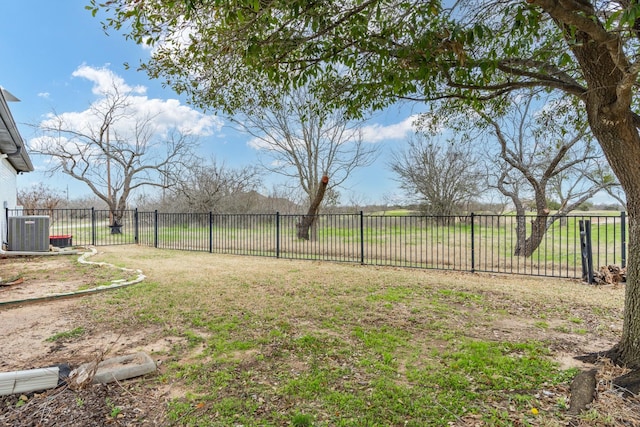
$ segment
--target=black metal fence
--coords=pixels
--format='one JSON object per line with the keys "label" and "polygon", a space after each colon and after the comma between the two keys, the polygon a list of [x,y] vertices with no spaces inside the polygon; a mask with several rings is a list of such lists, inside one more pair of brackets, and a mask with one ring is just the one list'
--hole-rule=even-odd
{"label": "black metal fence", "polygon": [[[475,271],[574,278],[583,277],[579,221],[591,221],[593,268],[613,264],[625,266],[626,258],[627,231],[625,214],[567,216],[556,221],[549,227],[537,248],[530,257],[516,256],[517,238],[517,217],[512,215],[474,215],[449,217],[366,215],[361,212],[354,214],[323,214],[316,217],[309,241],[297,238],[297,226],[302,216],[285,214],[235,214],[143,212],[135,210],[126,211],[117,230],[112,229],[109,211],[90,209],[56,209],[52,210],[6,211],[6,217],[20,215],[48,215],[50,219],[50,235],[71,236],[73,245],[96,245],[139,244],[157,248],[296,259],[348,262],[376,265],[464,271]],[[524,221],[528,236],[534,215]]]}

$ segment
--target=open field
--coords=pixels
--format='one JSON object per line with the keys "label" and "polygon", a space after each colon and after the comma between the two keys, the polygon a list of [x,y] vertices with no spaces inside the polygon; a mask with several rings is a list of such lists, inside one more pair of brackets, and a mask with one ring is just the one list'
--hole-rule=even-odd
{"label": "open field", "polygon": [[[161,250],[135,246],[101,247],[93,260],[143,270],[148,280],[132,287],[79,299],[13,308],[0,308],[2,371],[16,370],[63,362],[80,363],[103,351],[113,356],[144,350],[160,363],[159,374],[128,382],[97,394],[88,389],[66,397],[75,410],[105,411],[100,417],[116,425],[243,426],[467,426],[472,425],[619,426],[638,417],[638,400],[621,398],[609,386],[612,376],[621,373],[605,363],[599,365],[599,394],[592,408],[578,416],[568,415],[569,383],[581,365],[573,356],[612,347],[621,331],[624,286],[593,287],[571,280],[448,272]],[[0,426],[9,415],[29,417],[38,398],[18,407],[17,398],[5,398],[0,412]]]}

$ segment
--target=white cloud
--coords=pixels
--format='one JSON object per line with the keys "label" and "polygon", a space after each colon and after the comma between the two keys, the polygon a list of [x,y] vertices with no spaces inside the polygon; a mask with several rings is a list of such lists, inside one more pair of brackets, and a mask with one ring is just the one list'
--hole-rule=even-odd
{"label": "white cloud", "polygon": [[267,142],[260,138],[254,137],[252,137],[248,142],[247,140],[247,145],[251,148],[258,150],[265,150],[271,146]]}
{"label": "white cloud", "polygon": [[101,68],[96,68],[83,64],[75,70],[72,74],[73,77],[79,77],[84,78],[94,83],[92,90],[94,94],[102,96],[108,93],[113,93],[115,87],[121,94],[142,94],[146,93],[146,87],[140,86],[131,87],[125,82],[123,78],[114,73],[108,68],[108,64]]}
{"label": "white cloud", "polygon": [[362,130],[363,139],[368,142],[374,143],[389,140],[400,140],[406,138],[411,133],[415,132],[414,122],[418,119],[419,115],[413,115],[398,123],[389,125],[376,124],[364,126]]}
{"label": "white cloud", "polygon": [[37,96],[45,99],[49,99],[50,95],[50,93],[48,92],[41,92],[37,94]]}
{"label": "white cloud", "polygon": [[[391,140],[400,140],[404,139],[410,134],[417,130],[413,123],[418,119],[419,115],[413,115],[400,122],[389,125],[376,124],[366,125],[359,129],[354,129],[351,135],[346,137],[344,141],[351,141],[357,138],[361,137],[364,142],[375,143]],[[269,150],[273,149],[273,144],[262,138],[253,137],[247,143],[248,146],[257,150]],[[305,141],[299,140],[302,146]],[[271,139],[265,136],[264,138]]]}
{"label": "white cloud", "polygon": [[[123,136],[130,135],[133,129],[143,121],[147,120],[151,121],[152,131],[157,134],[163,135],[174,129],[184,134],[195,136],[209,136],[220,130],[223,124],[221,119],[213,115],[207,115],[182,104],[178,99],[165,99],[149,98],[146,94],[147,88],[143,86],[129,86],[124,79],[105,67],[98,68],[82,65],[71,74],[75,77],[86,79],[93,83],[92,92],[98,97],[86,110],[57,114],[57,118],[63,120],[66,128],[88,133],[99,126],[102,118],[96,111],[105,111],[109,102],[105,95],[112,94],[117,90],[120,95],[127,96],[127,105],[126,114],[121,114],[112,127],[113,132]],[[55,126],[54,115],[50,113],[41,125]]]}

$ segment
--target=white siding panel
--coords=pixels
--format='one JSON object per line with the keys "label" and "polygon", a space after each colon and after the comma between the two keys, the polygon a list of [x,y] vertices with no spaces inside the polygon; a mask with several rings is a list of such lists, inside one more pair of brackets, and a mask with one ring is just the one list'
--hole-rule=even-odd
{"label": "white siding panel", "polygon": [[5,204],[11,209],[15,209],[17,202],[17,173],[6,159],[0,159],[0,243],[4,244],[8,241],[7,234],[7,230]]}

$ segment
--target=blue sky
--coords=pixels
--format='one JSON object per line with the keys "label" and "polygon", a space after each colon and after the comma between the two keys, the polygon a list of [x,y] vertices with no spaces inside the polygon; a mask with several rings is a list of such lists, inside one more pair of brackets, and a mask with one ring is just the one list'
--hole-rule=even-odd
{"label": "blue sky", "polygon": [[[9,105],[23,138],[29,142],[35,135],[29,124],[38,124],[49,114],[80,113],[88,109],[95,97],[92,92],[106,73],[118,78],[129,87],[141,87],[142,102],[154,101],[177,107],[177,103],[168,100],[179,100],[181,109],[189,106],[168,88],[162,88],[158,81],[150,80],[146,74],[135,70],[135,65],[149,56],[149,51],[126,40],[121,34],[113,33],[107,36],[101,27],[99,18],[94,18],[84,7],[88,0],[23,0],[2,2],[3,23],[0,27],[0,85],[22,101]],[[353,200],[366,203],[375,203],[398,198],[401,193],[387,166],[390,149],[403,143],[411,132],[411,116],[424,109],[424,105],[409,104],[378,112],[366,125],[365,134],[371,144],[380,144],[381,156],[373,165],[354,173],[341,190],[343,204]],[[201,135],[199,153],[204,157],[215,156],[217,160],[233,167],[238,167],[256,163],[257,153],[248,143],[252,137],[235,131],[216,117],[206,135]],[[37,171],[19,176],[18,187],[22,188],[42,182],[61,192],[69,188],[71,198],[91,194],[89,188],[61,174],[51,178],[44,174],[47,160],[39,156],[31,156]],[[282,178],[266,175],[266,187],[277,185]],[[125,70],[125,62],[133,66]]]}

